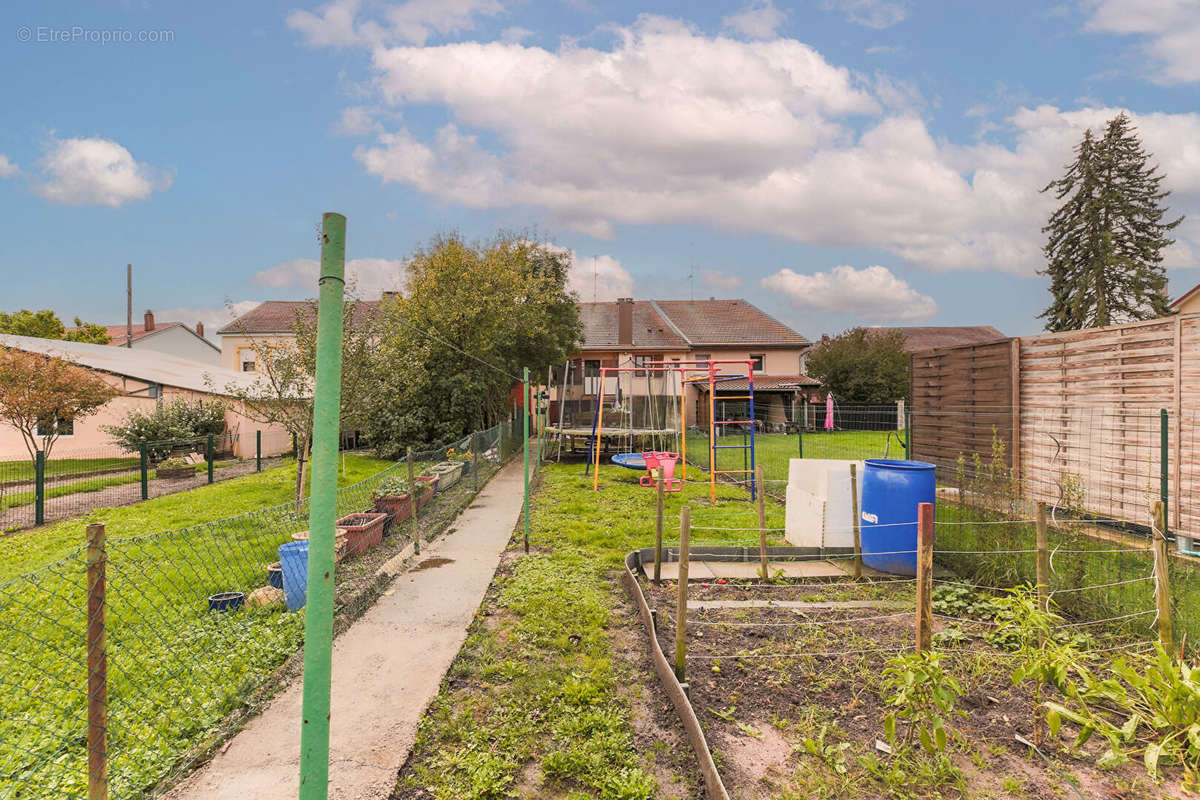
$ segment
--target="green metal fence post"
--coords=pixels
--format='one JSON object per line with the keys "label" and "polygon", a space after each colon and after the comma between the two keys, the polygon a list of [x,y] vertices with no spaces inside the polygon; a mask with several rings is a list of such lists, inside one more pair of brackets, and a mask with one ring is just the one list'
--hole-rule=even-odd
{"label": "green metal fence post", "polygon": [[141,500],[148,500],[148,470],[149,466],[148,447],[146,442],[142,440],[139,444],[140,473],[141,491]]}
{"label": "green metal fence post", "polygon": [[913,432],[911,422],[911,412],[906,406],[905,413],[905,450],[906,458],[910,460],[914,459],[913,440]]}
{"label": "green metal fence post", "polygon": [[797,424],[798,452],[798,458],[804,458],[803,441],[803,423],[801,422]]}
{"label": "green metal fence post", "polygon": [[35,525],[42,525],[44,521],[45,489],[45,453],[41,450],[37,450],[35,456]]}
{"label": "green metal fence post", "polygon": [[1160,409],[1160,498],[1163,504],[1163,526],[1162,535],[1165,539],[1169,532],[1169,453],[1168,430],[1168,413],[1166,409]]}
{"label": "green metal fence post", "polygon": [[256,431],[256,472],[262,472],[262,431],[260,429]]}
{"label": "green metal fence post", "polygon": [[530,420],[529,411],[529,370],[527,366],[523,372],[523,403],[525,407],[523,411],[523,426],[524,436],[523,440],[524,476],[524,501],[523,506],[524,528],[524,552],[529,553],[530,523],[529,490],[529,469],[530,465],[529,442],[529,424]]}
{"label": "green metal fence post", "polygon": [[206,446],[207,478],[208,483],[211,484],[214,482],[214,459],[215,455],[214,442],[214,436],[210,433],[207,437]]}
{"label": "green metal fence post", "polygon": [[475,431],[471,436],[471,445],[470,450],[472,458],[471,470],[473,478],[473,488],[476,493],[479,489],[479,464],[478,451],[481,440],[481,434]]}
{"label": "green metal fence post", "polygon": [[328,800],[330,708],[335,566],[335,535],[343,326],[344,270],[346,218],[338,213],[323,214],[313,429],[311,496],[303,684],[299,800]]}

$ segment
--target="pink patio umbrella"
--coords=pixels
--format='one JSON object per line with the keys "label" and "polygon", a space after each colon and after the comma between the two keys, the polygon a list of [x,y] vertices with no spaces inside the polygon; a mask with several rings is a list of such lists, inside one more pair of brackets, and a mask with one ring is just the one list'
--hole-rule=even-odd
{"label": "pink patio umbrella", "polygon": [[832,393],[828,393],[826,401],[826,413],[824,427],[827,430],[832,430],[834,427],[834,401]]}

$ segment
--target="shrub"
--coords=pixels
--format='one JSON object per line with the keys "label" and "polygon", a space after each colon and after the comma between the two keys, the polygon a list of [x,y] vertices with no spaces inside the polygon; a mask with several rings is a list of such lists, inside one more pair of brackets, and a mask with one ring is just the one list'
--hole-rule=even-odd
{"label": "shrub", "polygon": [[147,442],[150,460],[157,462],[169,456],[172,451],[172,441],[201,439],[210,435],[221,435],[225,430],[225,408],[221,403],[198,401],[194,403],[182,398],[160,403],[150,412],[135,410],[130,412],[121,424],[101,427],[116,443],[129,452],[138,452],[142,442]]}

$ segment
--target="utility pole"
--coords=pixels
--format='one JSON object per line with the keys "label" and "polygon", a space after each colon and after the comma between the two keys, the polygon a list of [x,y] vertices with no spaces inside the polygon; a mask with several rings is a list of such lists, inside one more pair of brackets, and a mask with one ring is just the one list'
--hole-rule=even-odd
{"label": "utility pole", "polygon": [[132,342],[133,338],[132,331],[132,265],[127,263],[127,319],[126,348],[132,348]]}

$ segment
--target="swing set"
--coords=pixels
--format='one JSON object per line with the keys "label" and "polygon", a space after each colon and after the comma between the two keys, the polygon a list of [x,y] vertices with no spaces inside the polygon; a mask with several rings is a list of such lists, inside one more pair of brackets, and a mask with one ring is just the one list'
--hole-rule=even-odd
{"label": "swing set", "polygon": [[[680,491],[687,478],[687,449],[685,403],[686,387],[690,385],[708,385],[708,440],[710,500],[715,502],[718,475],[740,475],[748,485],[753,499],[756,489],[752,477],[755,472],[754,363],[751,359],[711,360],[653,361],[630,367],[600,367],[591,431],[588,441],[588,461],[584,471],[593,470],[593,491],[599,491],[600,456],[605,436],[614,437],[614,428],[605,431],[604,406],[609,375],[615,378],[612,411],[617,412],[616,436],[626,449],[612,456],[613,463],[626,468],[647,471],[639,480],[639,485],[653,487],[661,476],[665,491]],[[633,426],[634,380],[643,373],[646,380],[647,429]],[[670,403],[662,408],[662,427],[657,427],[653,386],[655,376],[664,389],[669,382],[671,391]],[[748,402],[748,417],[717,418],[718,404],[729,401]],[[743,450],[743,469],[719,469],[718,454],[719,450]],[[632,448],[636,438],[664,445],[666,438],[674,438],[677,448],[637,451]],[[743,425],[743,444],[719,444],[728,425]],[[744,380],[747,385],[746,394],[717,396],[719,384]],[[725,374],[719,370],[724,365],[737,365],[745,368],[744,374]],[[629,391],[622,391],[622,376],[629,374]],[[677,460],[680,468],[680,478],[674,476]],[[668,423],[667,413],[676,418]]]}

